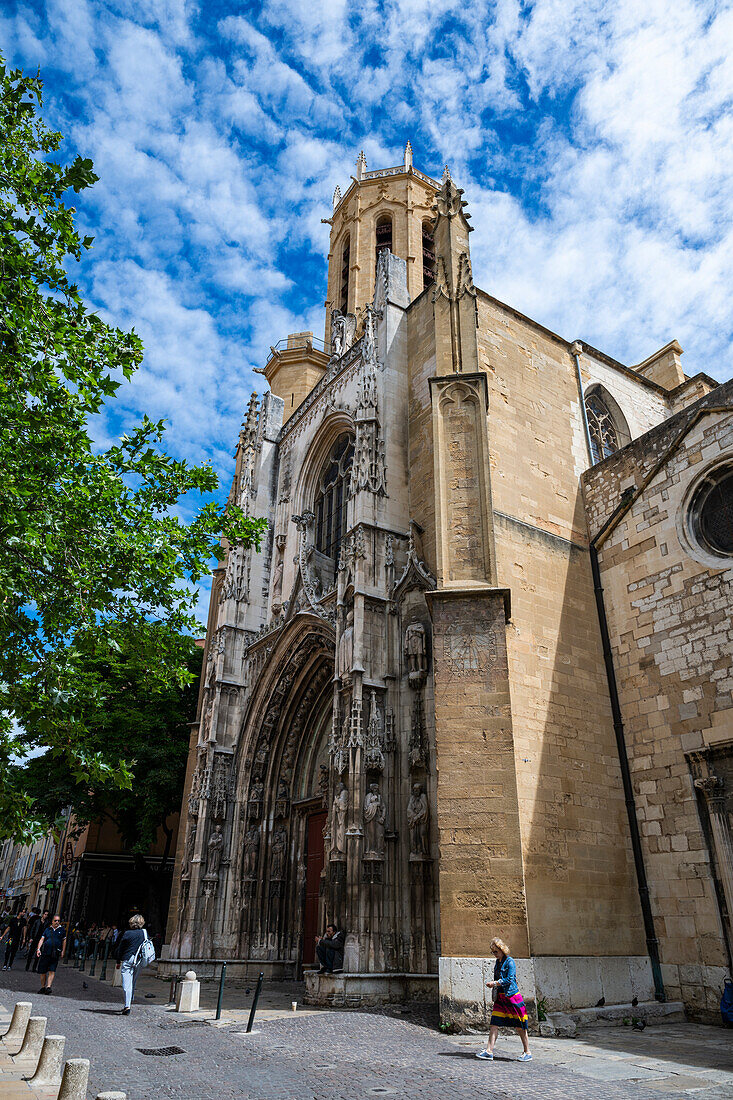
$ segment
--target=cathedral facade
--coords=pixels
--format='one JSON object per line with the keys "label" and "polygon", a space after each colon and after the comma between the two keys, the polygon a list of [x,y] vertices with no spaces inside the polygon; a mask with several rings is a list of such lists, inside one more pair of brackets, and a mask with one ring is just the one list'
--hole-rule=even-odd
{"label": "cathedral facade", "polygon": [[[606,1002],[682,1002],[701,1016],[711,1011],[730,964],[733,894],[730,615],[733,412],[730,386],[683,374],[676,342],[631,369],[580,341],[567,341],[473,285],[466,201],[446,170],[441,182],[414,169],[409,143],[402,166],[369,172],[362,154],[350,188],[333,196],[324,341],[300,332],[275,345],[262,371],[270,390],[252,398],[239,438],[231,500],[270,523],[260,552],[231,547],[213,581],[198,719],[193,730],[164,968],[206,970],[206,960],[228,959],[230,971],[306,979],[309,1000],[334,1004],[410,997],[439,998],[445,1020],[482,1022],[489,1015],[490,939],[497,934],[511,944],[526,1001],[566,1011]],[[315,938],[331,920],[347,931],[343,974],[315,974]]]}

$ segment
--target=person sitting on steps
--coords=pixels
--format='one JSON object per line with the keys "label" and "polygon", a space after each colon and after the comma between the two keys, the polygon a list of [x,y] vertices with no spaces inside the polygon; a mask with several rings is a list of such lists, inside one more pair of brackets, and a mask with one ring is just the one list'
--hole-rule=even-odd
{"label": "person sitting on steps", "polygon": [[341,972],[343,968],[343,963],[345,940],[345,932],[337,930],[335,923],[331,923],[326,926],[325,934],[316,938],[316,952],[320,965],[319,973],[329,972]]}

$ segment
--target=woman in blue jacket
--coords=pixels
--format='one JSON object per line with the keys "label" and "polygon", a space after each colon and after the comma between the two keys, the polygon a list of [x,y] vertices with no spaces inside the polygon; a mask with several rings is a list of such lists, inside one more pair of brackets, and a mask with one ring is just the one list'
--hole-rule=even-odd
{"label": "woman in blue jacket", "polygon": [[509,952],[509,947],[500,939],[496,938],[491,941],[490,948],[496,960],[494,967],[494,980],[486,983],[488,987],[496,990],[491,1019],[488,1046],[475,1056],[480,1059],[493,1060],[493,1052],[498,1033],[499,1027],[513,1027],[517,1029],[523,1046],[523,1054],[519,1057],[520,1062],[532,1060],[528,1042],[528,1018],[526,1008],[518,987],[516,976],[516,964]]}

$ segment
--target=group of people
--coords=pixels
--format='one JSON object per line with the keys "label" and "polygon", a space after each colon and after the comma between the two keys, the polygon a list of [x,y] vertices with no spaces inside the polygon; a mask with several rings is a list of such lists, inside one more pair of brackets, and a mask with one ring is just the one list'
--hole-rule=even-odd
{"label": "group of people", "polygon": [[[49,911],[30,910],[14,914],[5,913],[0,918],[0,947],[5,943],[5,959],[2,970],[10,970],[19,948],[27,947],[26,970],[31,969],[41,975],[42,984],[39,993],[50,996],[59,961],[66,955],[67,937],[71,935],[71,950],[74,954],[86,935],[77,924],[68,932],[59,915],[50,916]],[[142,914],[134,913],[128,921],[129,928],[122,934],[116,925],[92,926],[86,934],[103,943],[110,939],[110,956],[116,960],[116,967],[120,969],[124,1003],[121,1014],[129,1015],[139,973],[156,953],[143,947],[147,940],[152,946]]]}

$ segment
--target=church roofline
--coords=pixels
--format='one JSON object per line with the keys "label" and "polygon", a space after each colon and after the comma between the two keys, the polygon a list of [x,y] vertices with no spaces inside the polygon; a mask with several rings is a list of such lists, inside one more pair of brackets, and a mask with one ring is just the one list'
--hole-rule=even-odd
{"label": "church roofline", "polygon": [[616,360],[607,354],[594,347],[584,340],[575,340],[569,341],[535,320],[522,313],[518,310],[496,298],[478,286],[476,291],[484,298],[503,309],[518,319],[525,322],[565,347],[569,352],[574,343],[580,343],[584,352],[640,382],[648,388],[666,397],[675,391],[669,390],[641,374],[634,368],[626,365]]}

